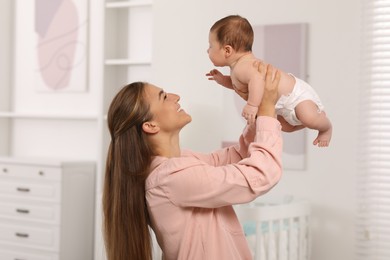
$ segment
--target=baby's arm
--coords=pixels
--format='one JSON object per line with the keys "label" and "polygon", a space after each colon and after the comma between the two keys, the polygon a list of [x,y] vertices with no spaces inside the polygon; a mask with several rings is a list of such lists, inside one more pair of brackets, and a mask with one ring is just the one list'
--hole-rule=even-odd
{"label": "baby's arm", "polygon": [[253,106],[258,107],[260,104],[262,99],[265,83],[265,81],[257,72],[252,74],[250,79],[248,83],[248,97],[247,104]]}
{"label": "baby's arm", "polygon": [[242,116],[247,120],[248,124],[253,124],[255,122],[256,116],[258,109],[258,107],[250,105],[247,103],[244,107],[242,112]]}
{"label": "baby's arm", "polygon": [[233,89],[233,86],[232,81],[230,76],[226,75],[224,75],[219,71],[215,69],[214,69],[205,75],[207,76],[209,80],[214,80],[219,84],[227,88],[232,89]]}
{"label": "baby's arm", "polygon": [[246,66],[242,66],[235,71],[235,75],[238,75],[237,78],[240,82],[247,82],[248,94],[247,103],[244,107],[242,112],[242,116],[248,121],[248,124],[252,124],[255,120],[256,115],[259,104],[260,105],[263,94],[265,83],[264,79],[253,66],[252,63],[250,68],[243,68]]}

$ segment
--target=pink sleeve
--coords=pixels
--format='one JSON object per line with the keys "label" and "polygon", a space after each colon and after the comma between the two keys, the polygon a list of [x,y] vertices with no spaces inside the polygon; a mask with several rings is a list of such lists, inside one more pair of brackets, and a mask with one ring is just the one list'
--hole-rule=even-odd
{"label": "pink sleeve", "polygon": [[[282,172],[282,165],[281,160],[282,146],[281,129],[280,124],[276,119],[268,117],[258,117],[256,124],[256,135],[254,141],[249,145],[248,152],[248,157],[241,160],[235,163],[218,166],[218,164],[211,164],[206,160],[200,160],[197,156],[176,158],[175,162],[172,162],[177,170],[167,177],[162,185],[163,190],[174,205],[185,207],[187,206],[196,207],[212,208],[248,202],[265,193],[271,189],[280,179]],[[226,161],[221,154],[215,155],[217,159],[220,158],[219,162]]]}

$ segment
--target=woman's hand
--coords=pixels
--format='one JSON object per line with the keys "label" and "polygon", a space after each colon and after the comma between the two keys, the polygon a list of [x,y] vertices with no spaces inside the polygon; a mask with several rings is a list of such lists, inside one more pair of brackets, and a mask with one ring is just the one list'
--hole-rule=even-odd
{"label": "woman's hand", "polygon": [[277,103],[278,95],[278,86],[281,76],[280,72],[276,69],[275,77],[273,77],[275,70],[271,64],[269,64],[265,68],[265,64],[261,62],[256,62],[260,76],[265,80],[265,86],[263,95],[262,100],[257,113],[258,116],[267,116],[276,117],[275,108],[275,104]]}

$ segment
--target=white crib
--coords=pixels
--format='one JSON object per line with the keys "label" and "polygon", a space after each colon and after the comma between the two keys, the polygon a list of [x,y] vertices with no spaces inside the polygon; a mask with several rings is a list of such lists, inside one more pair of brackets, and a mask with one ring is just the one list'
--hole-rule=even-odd
{"label": "white crib", "polygon": [[276,204],[253,203],[235,206],[235,210],[239,219],[242,224],[254,260],[309,260],[310,250],[310,231],[309,227],[310,215],[310,208],[308,203],[304,202],[292,202],[288,203]]}

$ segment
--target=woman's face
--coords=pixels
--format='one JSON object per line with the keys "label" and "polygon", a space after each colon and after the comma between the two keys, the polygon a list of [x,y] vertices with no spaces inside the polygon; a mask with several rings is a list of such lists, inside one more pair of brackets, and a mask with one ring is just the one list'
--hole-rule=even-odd
{"label": "woman's face", "polygon": [[180,98],[177,94],[167,93],[162,89],[148,83],[145,90],[145,99],[149,102],[150,106],[150,112],[152,113],[153,117],[152,121],[156,123],[160,129],[160,131],[168,132],[172,132],[179,131],[187,124],[192,120],[191,116],[184,111],[180,106],[178,102]]}

